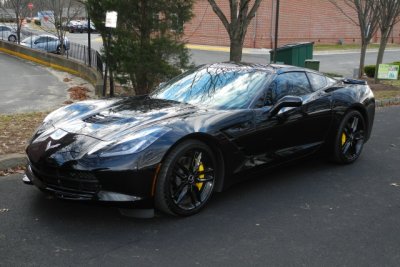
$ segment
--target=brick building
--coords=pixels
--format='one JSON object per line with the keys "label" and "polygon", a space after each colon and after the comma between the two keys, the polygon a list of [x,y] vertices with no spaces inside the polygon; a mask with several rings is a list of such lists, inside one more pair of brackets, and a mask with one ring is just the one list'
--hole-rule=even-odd
{"label": "brick building", "polygon": [[[340,39],[346,44],[360,42],[359,28],[355,25],[332,4],[327,0],[281,0],[280,5],[279,38],[279,45],[301,41],[311,41],[316,43],[331,44],[338,43]],[[185,39],[188,43],[221,46],[229,46],[229,37],[223,25],[213,11],[207,0],[196,0],[194,7],[194,12],[195,16],[190,22],[185,25]],[[263,0],[254,19],[252,21],[248,29],[245,42],[245,47],[262,48],[271,48],[274,40],[274,28],[276,5],[276,0]],[[389,42],[400,43],[400,26],[396,25]],[[217,0],[217,2],[229,19],[229,0]],[[372,41],[377,43],[379,39],[378,33]]]}

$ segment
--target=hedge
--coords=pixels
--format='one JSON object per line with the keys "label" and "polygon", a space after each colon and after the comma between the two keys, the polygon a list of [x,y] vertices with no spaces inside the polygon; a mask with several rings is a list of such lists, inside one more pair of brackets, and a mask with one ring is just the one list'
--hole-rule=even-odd
{"label": "hedge", "polygon": [[375,74],[375,72],[376,66],[374,65],[367,65],[365,66],[364,67],[364,71],[367,76],[367,77],[372,78],[374,78]]}

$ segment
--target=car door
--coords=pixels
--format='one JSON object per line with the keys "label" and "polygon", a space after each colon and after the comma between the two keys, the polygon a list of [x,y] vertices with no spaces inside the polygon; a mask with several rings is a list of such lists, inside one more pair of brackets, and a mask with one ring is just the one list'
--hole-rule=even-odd
{"label": "car door", "polygon": [[48,38],[47,44],[46,51],[51,52],[55,52],[57,49],[57,45],[58,47],[59,42],[57,38],[49,37]]}
{"label": "car door", "polygon": [[11,32],[9,28],[5,26],[0,26],[0,38],[3,40],[7,40],[9,35],[10,35]]}
{"label": "car door", "polygon": [[[324,92],[315,90],[311,85],[305,71],[294,71],[279,74],[275,77],[266,90],[265,95],[265,107],[255,110],[255,117],[256,129],[254,137],[255,142],[254,147],[255,155],[259,158],[261,154],[266,164],[279,161],[283,161],[315,151],[322,143],[328,131],[332,119],[331,106],[331,99],[330,95]],[[303,104],[299,107],[284,107],[275,115],[271,115],[270,111],[275,104],[285,96],[294,96],[301,97]]]}
{"label": "car door", "polygon": [[42,37],[44,36],[38,38],[33,42],[33,46],[32,48],[41,50],[45,50],[46,37]]}

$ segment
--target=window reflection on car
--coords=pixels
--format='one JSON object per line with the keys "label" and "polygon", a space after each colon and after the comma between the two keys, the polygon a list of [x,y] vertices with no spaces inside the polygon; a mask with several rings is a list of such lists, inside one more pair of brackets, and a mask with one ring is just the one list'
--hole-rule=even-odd
{"label": "window reflection on car", "polygon": [[242,109],[247,108],[256,95],[260,92],[260,88],[265,85],[270,73],[264,70],[250,69],[244,68],[240,70],[227,68],[215,68],[211,66],[207,68],[198,68],[192,71],[186,73],[160,86],[150,97],[160,99],[172,100],[180,102],[187,103],[198,106],[217,109]]}

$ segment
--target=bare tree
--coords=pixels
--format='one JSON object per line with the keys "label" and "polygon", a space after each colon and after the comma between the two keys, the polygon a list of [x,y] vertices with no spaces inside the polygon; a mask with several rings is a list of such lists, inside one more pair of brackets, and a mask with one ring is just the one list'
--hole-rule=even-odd
{"label": "bare tree", "polygon": [[[38,6],[42,10],[47,10],[52,12],[52,16],[47,17],[49,23],[52,27],[51,28],[45,27],[42,24],[41,28],[45,31],[56,35],[60,41],[60,44],[64,44],[64,41],[66,37],[67,29],[65,26],[67,25],[86,9],[81,2],[73,0],[39,0]],[[64,45],[60,45],[60,53],[64,55],[65,49]]]}
{"label": "bare tree", "polygon": [[226,16],[218,5],[215,0],[208,0],[208,1],[216,15],[217,15],[223,24],[229,35],[230,41],[230,61],[240,62],[242,58],[242,52],[244,41],[247,31],[249,25],[251,21],[254,17],[259,7],[262,0],[255,0],[251,8],[250,5],[251,0],[229,0],[230,12],[230,20],[228,20]]}
{"label": "bare tree", "polygon": [[[360,30],[361,42],[361,50],[360,57],[359,70],[358,77],[361,78],[364,73],[365,58],[368,45],[369,45],[372,38],[376,32],[378,28],[379,14],[377,6],[379,4],[379,0],[329,0],[332,4],[354,24],[358,26]],[[354,11],[357,17],[353,17]]]}
{"label": "bare tree", "polygon": [[19,45],[21,38],[21,32],[23,20],[29,13],[28,4],[30,0],[9,0],[4,3],[3,11],[7,11],[6,7],[8,7],[12,9],[15,14],[15,18],[16,24],[15,29],[17,37],[17,41]]}
{"label": "bare tree", "polygon": [[389,38],[394,26],[399,22],[400,18],[400,0],[378,0],[379,4],[377,9],[379,14],[379,27],[381,35],[380,45],[376,64],[375,77],[375,83],[379,82],[378,81],[378,72],[379,66],[383,61],[384,54]]}

